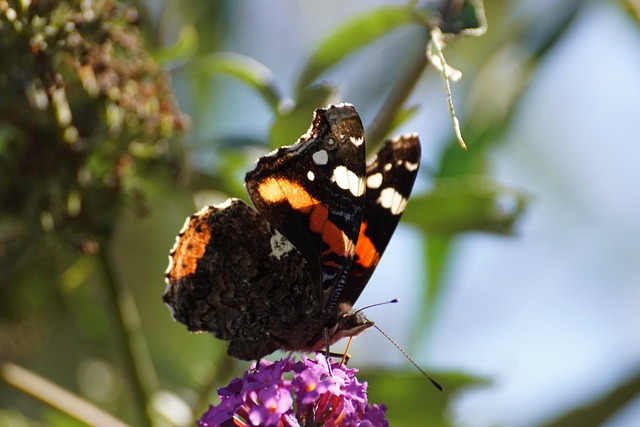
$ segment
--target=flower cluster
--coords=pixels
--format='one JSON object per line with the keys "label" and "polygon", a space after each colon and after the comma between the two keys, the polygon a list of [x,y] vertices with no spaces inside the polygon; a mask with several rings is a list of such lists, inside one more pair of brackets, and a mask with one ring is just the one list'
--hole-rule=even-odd
{"label": "flower cluster", "polygon": [[258,368],[247,371],[242,378],[235,378],[228,386],[218,390],[221,401],[219,405],[211,407],[202,417],[199,422],[199,427],[228,426],[319,426],[350,426],[369,427],[388,426],[384,405],[369,405],[366,394],[367,384],[359,382],[354,375],[357,369],[349,369],[338,363],[331,363],[331,372],[324,354],[317,353],[315,361],[304,356],[302,361],[292,360],[288,357],[276,362],[262,361]]}

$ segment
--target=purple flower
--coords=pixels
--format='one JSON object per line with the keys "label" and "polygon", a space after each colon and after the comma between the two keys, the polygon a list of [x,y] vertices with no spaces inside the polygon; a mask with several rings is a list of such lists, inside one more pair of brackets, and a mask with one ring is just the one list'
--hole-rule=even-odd
{"label": "purple flower", "polygon": [[366,393],[367,384],[359,382],[355,376],[356,369],[349,369],[340,364],[331,362],[331,372],[329,372],[324,354],[318,353],[314,361],[304,356],[302,361],[295,361],[288,357],[276,362],[262,361],[257,370],[251,369],[245,373],[243,377],[232,380],[228,386],[217,390],[221,401],[219,405],[210,407],[197,424],[201,427],[228,426],[270,426],[277,427],[310,426],[326,427],[341,426],[375,427],[388,426],[385,413],[386,409],[384,405],[369,405]]}

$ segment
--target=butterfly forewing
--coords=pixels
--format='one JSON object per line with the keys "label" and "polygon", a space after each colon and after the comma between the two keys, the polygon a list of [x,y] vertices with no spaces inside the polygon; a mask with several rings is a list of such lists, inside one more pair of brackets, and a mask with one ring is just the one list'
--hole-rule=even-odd
{"label": "butterfly forewing", "polygon": [[421,157],[421,149],[418,134],[407,134],[391,140],[387,140],[366,168],[366,193],[363,220],[360,227],[359,236],[355,256],[346,282],[339,299],[353,305],[363,290],[369,280],[390,240],[403,213],[417,175]]}
{"label": "butterfly forewing", "polygon": [[315,111],[311,128],[295,144],[283,147],[259,159],[253,169],[247,173],[245,180],[249,195],[260,214],[266,219],[300,251],[308,263],[311,277],[330,293],[342,286],[353,257],[362,219],[365,196],[365,152],[363,127],[355,108],[347,103]]}

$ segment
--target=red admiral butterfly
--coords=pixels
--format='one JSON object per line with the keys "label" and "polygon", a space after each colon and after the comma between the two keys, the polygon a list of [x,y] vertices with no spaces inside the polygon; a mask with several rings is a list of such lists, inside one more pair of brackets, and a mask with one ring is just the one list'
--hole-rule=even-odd
{"label": "red admiral butterfly", "polygon": [[282,147],[260,158],[245,179],[246,187],[257,211],[238,199],[230,199],[220,205],[209,206],[188,218],[171,251],[163,300],[171,309],[173,317],[194,332],[211,332],[220,339],[229,340],[228,355],[247,360],[258,359],[279,349],[290,351],[321,351],[341,338],[355,336],[374,324],[352,308],[371,276],[399,221],[416,178],[420,160],[420,145],[417,135],[413,134],[386,141],[373,160],[366,165],[363,125],[355,108],[348,103],[315,110],[311,127],[295,144]]}

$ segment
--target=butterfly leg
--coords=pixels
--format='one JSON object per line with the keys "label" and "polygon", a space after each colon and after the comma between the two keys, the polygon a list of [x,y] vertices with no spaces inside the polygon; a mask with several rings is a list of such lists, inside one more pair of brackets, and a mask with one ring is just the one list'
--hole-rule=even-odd
{"label": "butterfly leg", "polygon": [[332,370],[330,364],[330,356],[331,358],[332,354],[330,351],[330,338],[329,331],[327,327],[325,327],[323,331],[323,332],[325,339],[325,353],[328,371],[330,375],[331,377],[332,375]]}
{"label": "butterfly leg", "polygon": [[346,366],[346,365],[350,359],[351,356],[348,353],[352,340],[353,337],[349,337],[346,347],[342,355],[341,356],[341,360],[340,364]]}

